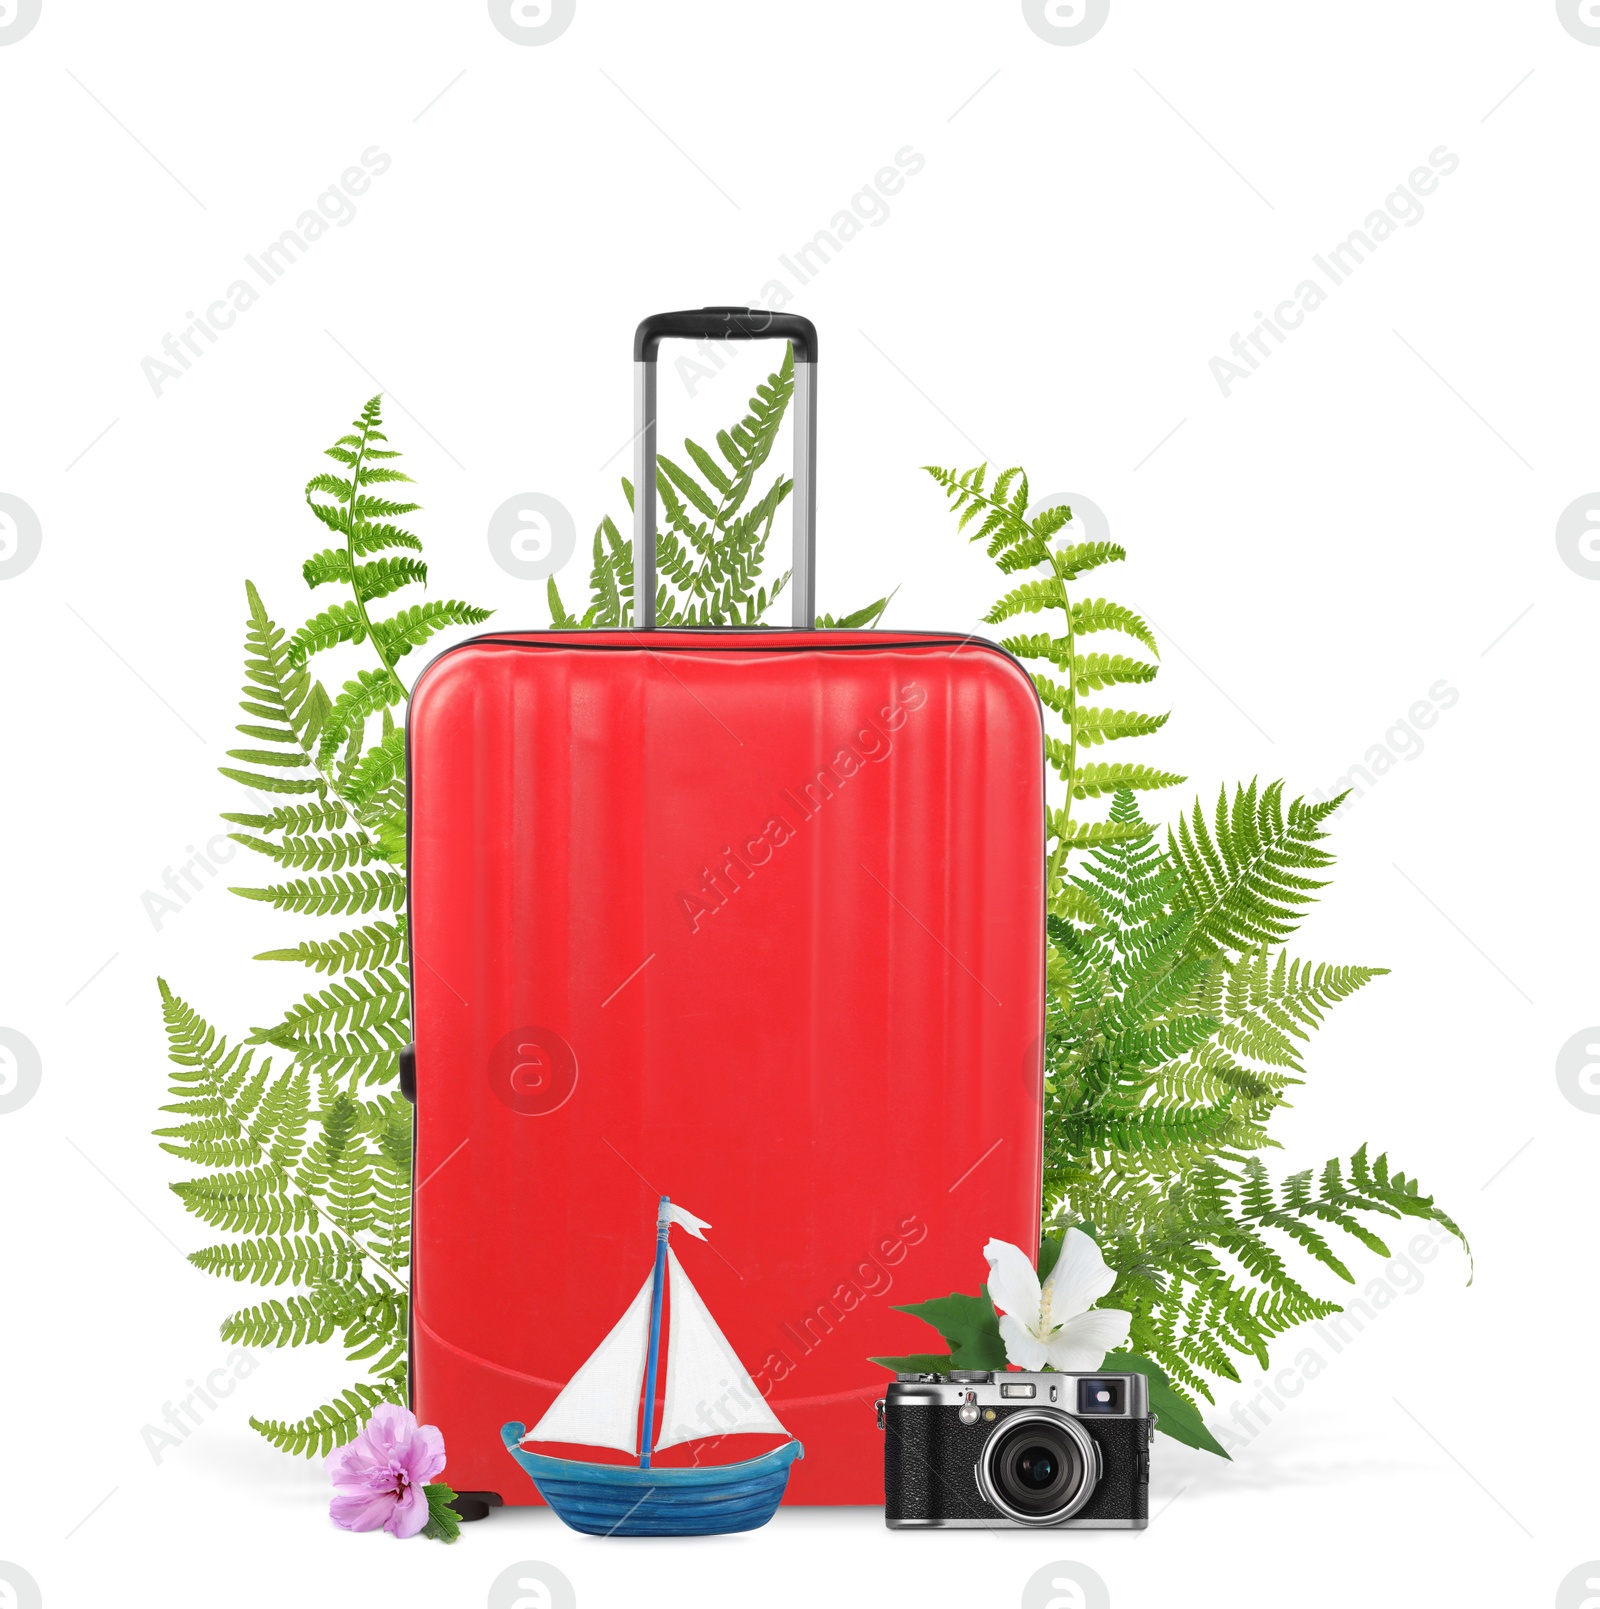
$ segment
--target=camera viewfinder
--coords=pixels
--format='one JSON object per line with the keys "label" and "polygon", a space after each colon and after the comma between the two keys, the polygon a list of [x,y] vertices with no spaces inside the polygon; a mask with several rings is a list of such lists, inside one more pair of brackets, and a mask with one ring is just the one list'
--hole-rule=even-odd
{"label": "camera viewfinder", "polygon": [[1121,1379],[1088,1377],[1079,1380],[1077,1410],[1080,1416],[1107,1415],[1123,1415],[1127,1410],[1126,1381]]}

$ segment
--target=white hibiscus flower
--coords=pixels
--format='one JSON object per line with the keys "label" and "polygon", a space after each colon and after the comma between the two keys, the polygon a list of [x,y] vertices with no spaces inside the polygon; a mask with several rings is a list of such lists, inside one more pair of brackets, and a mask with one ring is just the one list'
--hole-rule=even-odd
{"label": "white hibiscus flower", "polygon": [[1048,1365],[1057,1371],[1091,1371],[1100,1367],[1106,1353],[1125,1345],[1132,1319],[1127,1311],[1093,1309],[1093,1304],[1113,1287],[1118,1275],[1107,1265],[1096,1242],[1082,1230],[1070,1228],[1052,1272],[1042,1285],[1028,1256],[1016,1245],[991,1238],[984,1250],[990,1269],[987,1294],[1001,1315],[999,1325],[1009,1362],[1034,1372]]}

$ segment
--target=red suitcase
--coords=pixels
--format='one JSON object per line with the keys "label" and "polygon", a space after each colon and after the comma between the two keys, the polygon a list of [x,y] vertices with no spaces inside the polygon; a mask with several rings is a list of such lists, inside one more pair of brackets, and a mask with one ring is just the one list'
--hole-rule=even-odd
{"label": "red suitcase", "polygon": [[[442,1427],[455,1488],[527,1504],[540,1500],[500,1442],[505,1421],[534,1423],[635,1296],[661,1193],[713,1225],[693,1264],[698,1289],[778,1418],[804,1445],[787,1502],[881,1503],[883,1450],[871,1403],[889,1378],[868,1356],[930,1349],[933,1333],[891,1305],[978,1287],[987,1237],[1038,1246],[1043,1006],[1043,728],[1033,685],[1012,657],[975,638],[933,632],[812,630],[816,332],[803,318],[710,311],[647,319],[636,342],[636,550],[646,617],[634,631],[489,633],[439,655],[414,688],[408,728],[416,1137],[411,1389],[418,1418]],[[663,336],[749,337],[791,338],[796,356],[795,629],[654,630],[655,348]],[[734,1435],[661,1454],[659,1464],[731,1461],[771,1445]]]}

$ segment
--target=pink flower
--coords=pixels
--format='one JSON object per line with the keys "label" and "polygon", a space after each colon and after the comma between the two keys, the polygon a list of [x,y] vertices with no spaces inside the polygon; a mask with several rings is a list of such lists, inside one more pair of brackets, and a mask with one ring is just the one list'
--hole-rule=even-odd
{"label": "pink flower", "polygon": [[412,1537],[428,1523],[429,1511],[424,1488],[445,1468],[446,1456],[442,1435],[435,1426],[419,1425],[409,1409],[386,1403],[375,1410],[365,1429],[349,1444],[328,1455],[324,1464],[336,1488],[329,1515],[335,1524],[349,1531],[362,1532],[383,1528],[399,1538]]}

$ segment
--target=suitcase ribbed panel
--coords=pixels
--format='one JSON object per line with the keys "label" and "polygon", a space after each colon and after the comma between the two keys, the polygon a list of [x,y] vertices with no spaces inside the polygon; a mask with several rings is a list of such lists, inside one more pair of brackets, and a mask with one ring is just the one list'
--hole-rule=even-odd
{"label": "suitcase ribbed panel", "polygon": [[[706,1245],[684,1240],[678,1251],[711,1311],[807,1457],[793,1468],[787,1502],[880,1503],[883,1451],[871,1404],[888,1378],[868,1355],[939,1349],[933,1332],[890,1305],[979,1286],[988,1236],[1036,1247],[1040,1174],[1040,1065],[1043,1012],[1043,737],[1037,697],[1016,662],[986,644],[905,633],[595,633],[479,639],[440,656],[419,681],[410,709],[411,901],[418,1103],[413,1391],[419,1417],[443,1428],[456,1489],[498,1491],[512,1504],[538,1500],[499,1440],[505,1420],[533,1422],[624,1310],[648,1269],[656,1198],[664,1192],[713,1224]],[[762,1452],[771,1441],[735,1437],[667,1451],[660,1463],[725,1462]],[[563,1042],[577,1063],[566,1093]]]}

